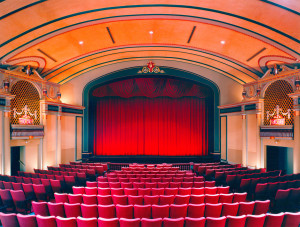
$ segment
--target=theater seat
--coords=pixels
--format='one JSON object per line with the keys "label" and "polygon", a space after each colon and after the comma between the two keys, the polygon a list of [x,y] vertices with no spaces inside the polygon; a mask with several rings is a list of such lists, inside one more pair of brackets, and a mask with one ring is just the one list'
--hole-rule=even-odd
{"label": "theater seat", "polygon": [[117,218],[99,218],[98,221],[98,227],[119,227],[119,219]]}
{"label": "theater seat", "polygon": [[158,218],[165,218],[169,217],[169,213],[170,207],[169,205],[152,205],[152,217],[153,219]]}
{"label": "theater seat", "polygon": [[244,227],[246,222],[246,215],[236,216],[232,216],[228,215],[227,217],[226,224],[227,227]]}
{"label": "theater seat", "polygon": [[204,217],[198,218],[186,217],[185,220],[185,227],[205,227],[205,225],[206,219]]}
{"label": "theater seat", "polygon": [[77,217],[77,227],[98,227],[98,223],[97,218],[89,218]]}
{"label": "theater seat", "polygon": [[14,213],[9,213],[7,214],[0,212],[0,216],[1,222],[3,227],[11,227],[20,225],[18,223],[17,215]]}
{"label": "theater seat", "polygon": [[133,206],[131,205],[116,205],[116,216],[119,218],[123,218],[132,219],[133,217]]}
{"label": "theater seat", "polygon": [[120,218],[119,221],[120,227],[140,227],[140,219],[138,218],[134,219]]}
{"label": "theater seat", "polygon": [[265,220],[266,214],[262,214],[260,215],[247,215],[246,222],[246,223],[245,227],[254,227],[252,226],[258,227],[262,227],[264,226],[264,222]]}
{"label": "theater seat", "polygon": [[185,218],[187,215],[187,205],[185,204],[179,205],[175,204],[171,204],[173,205],[170,205],[170,218],[181,218],[181,217]]}
{"label": "theater seat", "polygon": [[116,216],[116,209],[115,205],[111,204],[112,205],[98,205],[98,212],[99,218],[107,218],[105,219],[115,218]]}
{"label": "theater seat", "polygon": [[151,217],[151,205],[134,205],[134,218],[146,218],[150,219]]}
{"label": "theater seat", "polygon": [[184,225],[184,218],[164,218],[163,221],[163,226],[166,227],[183,227]]}
{"label": "theater seat", "polygon": [[141,227],[161,227],[162,225],[162,218],[151,219],[147,218],[142,218],[141,221]]}
{"label": "theater seat", "polygon": [[57,227],[77,227],[77,222],[76,218],[72,217],[68,218],[56,217],[56,219]]}
{"label": "theater seat", "polygon": [[187,217],[195,218],[199,218],[204,217],[205,208],[205,204],[188,204],[187,215]]}
{"label": "theater seat", "polygon": [[281,227],[282,225],[282,224],[284,217],[284,213],[275,214],[267,213],[266,215],[265,224],[264,222],[264,227]]}
{"label": "theater seat", "polygon": [[285,212],[284,214],[284,218],[282,226],[295,227],[299,227],[300,223],[300,212],[292,213],[289,212]]}
{"label": "theater seat", "polygon": [[222,211],[221,216],[225,216],[229,215],[232,216],[236,216],[238,212],[239,207],[239,203],[223,203]]}
{"label": "theater seat", "polygon": [[207,217],[206,220],[206,227],[225,227],[226,221],[226,217]]}
{"label": "theater seat", "polygon": [[36,218],[38,226],[39,227],[57,227],[56,220],[57,219],[53,216],[48,216],[46,217],[38,215],[37,214]]}
{"label": "theater seat", "polygon": [[94,205],[80,204],[82,217],[85,218],[98,218],[98,206],[96,204]]}
{"label": "theater seat", "polygon": [[222,208],[222,204],[205,204],[205,217],[220,217],[221,215]]}

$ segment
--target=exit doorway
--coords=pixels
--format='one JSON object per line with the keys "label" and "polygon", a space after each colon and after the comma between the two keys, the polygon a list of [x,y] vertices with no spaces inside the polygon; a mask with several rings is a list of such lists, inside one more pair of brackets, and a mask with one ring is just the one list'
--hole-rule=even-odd
{"label": "exit doorway", "polygon": [[285,174],[292,174],[293,172],[293,148],[274,146],[267,146],[267,171],[280,170],[282,170],[282,175]]}
{"label": "exit doorway", "polygon": [[11,174],[12,176],[16,176],[18,175],[18,171],[25,171],[24,156],[24,147],[18,146],[14,147],[11,147]]}

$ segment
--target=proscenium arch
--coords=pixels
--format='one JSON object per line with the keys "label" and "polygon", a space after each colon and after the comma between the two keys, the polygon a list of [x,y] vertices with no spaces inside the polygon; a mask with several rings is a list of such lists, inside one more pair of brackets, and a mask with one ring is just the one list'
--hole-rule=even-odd
{"label": "proscenium arch", "polygon": [[[88,148],[89,136],[89,129],[88,120],[89,112],[90,92],[97,86],[106,84],[113,81],[118,80],[127,79],[131,77],[139,77],[144,74],[138,74],[138,72],[141,68],[141,66],[132,67],[123,69],[106,74],[89,82],[83,89],[83,99],[82,103],[85,108],[84,110],[83,129],[83,153],[89,152]],[[180,79],[184,79],[203,84],[211,88],[214,94],[213,100],[214,100],[213,106],[214,110],[214,118],[213,116],[214,124],[214,137],[213,135],[214,143],[214,152],[219,154],[219,149],[220,145],[219,140],[219,112],[218,108],[219,104],[219,99],[220,91],[218,86],[212,81],[202,76],[188,71],[170,67],[164,66],[160,66],[160,68],[166,71],[166,75],[172,77]],[[162,76],[165,74],[153,74],[156,76]]]}

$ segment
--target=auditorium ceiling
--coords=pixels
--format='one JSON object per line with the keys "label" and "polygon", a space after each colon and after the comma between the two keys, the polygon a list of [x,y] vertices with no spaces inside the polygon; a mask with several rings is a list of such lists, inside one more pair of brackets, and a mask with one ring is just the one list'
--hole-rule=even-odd
{"label": "auditorium ceiling", "polygon": [[202,0],[142,0],[138,1],[118,0],[31,0],[24,1],[12,0],[0,0],[0,60],[3,67],[14,65],[30,65],[37,68],[41,75],[50,81],[64,84],[76,77],[84,76],[90,71],[108,65],[137,60],[151,60],[160,59],[170,61],[187,63],[204,67],[222,74],[241,84],[250,82],[262,76],[264,72],[275,64],[288,64],[293,67],[299,65],[300,53],[300,7],[299,0]]}

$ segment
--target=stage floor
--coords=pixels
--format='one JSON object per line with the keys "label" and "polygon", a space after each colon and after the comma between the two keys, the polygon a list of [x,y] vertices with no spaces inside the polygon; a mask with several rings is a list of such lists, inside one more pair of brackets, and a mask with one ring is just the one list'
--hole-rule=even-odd
{"label": "stage floor", "polygon": [[221,158],[214,156],[216,155],[209,155],[207,156],[92,156],[90,157],[85,161],[90,162],[101,162],[122,163],[187,163],[192,162],[196,163],[205,162],[210,162],[219,161],[220,159]]}

